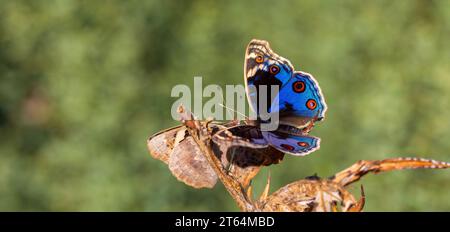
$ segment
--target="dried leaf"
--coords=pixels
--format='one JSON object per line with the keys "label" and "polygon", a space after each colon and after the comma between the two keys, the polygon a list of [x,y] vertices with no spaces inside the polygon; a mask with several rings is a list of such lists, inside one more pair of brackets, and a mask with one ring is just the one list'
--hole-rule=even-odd
{"label": "dried leaf", "polygon": [[[169,164],[169,168],[175,177],[186,184],[195,188],[213,188],[217,180],[217,176],[208,163],[202,154],[198,146],[187,131],[185,126],[179,126],[158,133],[150,137],[147,142],[148,150],[153,157]],[[244,187],[248,186],[250,182],[259,171],[261,166],[265,166],[278,163],[282,160],[284,154],[272,148],[253,149],[240,146],[230,146],[226,143],[217,144],[213,143],[211,145],[213,153],[221,160],[222,165],[225,169],[229,168],[229,175],[236,179]],[[210,123],[211,133],[218,131],[219,125],[222,129],[225,125]],[[191,125],[196,125],[191,121]]]}
{"label": "dried leaf", "polygon": [[169,168],[173,175],[179,180],[195,188],[210,188],[214,187],[217,181],[217,176],[214,171],[205,158],[201,153],[201,151],[191,136],[186,136],[183,141],[182,141],[175,147],[170,155],[169,162]]}

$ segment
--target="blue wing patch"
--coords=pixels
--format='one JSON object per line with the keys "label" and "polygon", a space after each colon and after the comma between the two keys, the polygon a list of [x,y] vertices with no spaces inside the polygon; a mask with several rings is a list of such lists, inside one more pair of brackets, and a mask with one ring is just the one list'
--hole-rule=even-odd
{"label": "blue wing patch", "polygon": [[315,118],[318,120],[324,119],[327,107],[319,86],[316,80],[310,74],[297,71],[287,84],[282,88],[272,104],[271,112],[279,111],[281,120],[284,117],[292,117]]}

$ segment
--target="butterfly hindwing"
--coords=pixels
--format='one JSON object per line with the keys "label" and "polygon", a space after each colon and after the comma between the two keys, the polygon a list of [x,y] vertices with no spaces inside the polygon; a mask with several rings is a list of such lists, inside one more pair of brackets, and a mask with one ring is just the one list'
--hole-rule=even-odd
{"label": "butterfly hindwing", "polygon": [[272,132],[262,132],[265,138],[269,144],[278,150],[292,155],[299,156],[304,156],[320,148],[320,139],[316,137],[305,135],[299,135],[289,134],[276,131]]}
{"label": "butterfly hindwing", "polygon": [[317,82],[311,74],[297,71],[295,72],[293,77],[280,91],[275,100],[271,110],[272,112],[277,111],[279,112],[281,122],[294,126],[303,125],[299,123],[299,119],[303,119],[303,123],[310,121],[322,120],[325,116],[325,112],[327,108],[325,101],[320,88]]}

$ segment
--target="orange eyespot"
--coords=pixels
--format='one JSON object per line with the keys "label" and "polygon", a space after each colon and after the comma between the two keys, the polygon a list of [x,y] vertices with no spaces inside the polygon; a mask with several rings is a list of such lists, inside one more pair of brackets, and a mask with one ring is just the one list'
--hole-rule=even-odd
{"label": "orange eyespot", "polygon": [[309,99],[306,103],[306,107],[311,110],[314,110],[317,106],[317,102],[313,99]]}
{"label": "orange eyespot", "polygon": [[264,60],[263,56],[259,55],[257,55],[255,59],[256,62],[259,63],[263,63],[264,61]]}
{"label": "orange eyespot", "polygon": [[289,151],[293,151],[295,148],[293,146],[286,144],[281,144],[280,146],[285,149]]}
{"label": "orange eyespot", "polygon": [[292,86],[294,91],[294,92],[299,93],[304,92],[305,90],[305,83],[302,81],[298,81],[294,82]]}
{"label": "orange eyespot", "polygon": [[306,142],[298,142],[297,144],[302,147],[307,147],[310,145]]}
{"label": "orange eyespot", "polygon": [[275,75],[276,74],[280,71],[280,68],[276,65],[272,65],[269,67],[269,71],[270,73]]}

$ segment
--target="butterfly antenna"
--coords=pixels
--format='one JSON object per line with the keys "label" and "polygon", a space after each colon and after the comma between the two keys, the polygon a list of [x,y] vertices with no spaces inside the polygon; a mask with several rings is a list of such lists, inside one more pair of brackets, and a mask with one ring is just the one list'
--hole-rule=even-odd
{"label": "butterfly antenna", "polygon": [[231,111],[236,113],[242,116],[247,120],[249,119],[248,116],[247,116],[244,114],[240,112],[230,108],[222,104],[219,104],[219,105],[228,110],[230,110],[226,112],[228,112]]}
{"label": "butterfly antenna", "polygon": [[234,114],[232,114],[233,110],[229,108],[224,106],[224,104],[227,105],[226,101],[221,91],[219,91],[220,95],[222,99],[222,102],[225,104],[220,103],[219,105],[226,109],[226,111],[231,118],[235,119]]}

